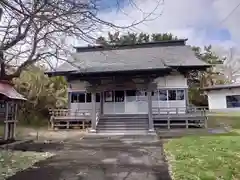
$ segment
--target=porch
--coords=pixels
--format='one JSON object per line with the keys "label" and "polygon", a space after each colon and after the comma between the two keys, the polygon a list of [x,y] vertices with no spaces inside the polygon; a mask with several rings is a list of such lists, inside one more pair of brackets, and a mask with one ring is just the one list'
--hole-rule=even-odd
{"label": "porch", "polygon": [[[51,116],[50,121],[50,128],[54,129],[55,128],[74,129],[76,128],[81,129],[85,129],[94,127],[96,131],[113,130],[136,130],[149,131],[149,114],[101,114],[98,110],[95,115],[96,118],[95,126],[92,121],[92,112],[88,110],[80,110],[73,112],[69,109],[55,109],[50,111]],[[207,119],[206,112],[205,108],[193,107],[172,108],[152,108],[152,115],[153,129],[162,129],[185,128],[207,128]],[[184,108],[186,113],[181,113]]]}
{"label": "porch", "polygon": [[[170,70],[159,70],[154,72],[150,71],[145,73],[133,72],[119,74],[113,73],[97,76],[92,75],[80,76],[74,75],[68,77],[68,81],[70,82],[69,91],[69,107],[68,114],[69,118],[65,117],[65,119],[69,119],[65,123],[68,129],[74,121],[86,121],[91,122],[91,132],[109,131],[108,132],[115,130],[124,131],[132,130],[154,132],[155,127],[165,127],[170,129],[175,126],[183,126],[187,128],[193,125],[204,126],[205,115],[199,111],[192,111],[190,107],[188,107],[188,91],[187,80],[183,73],[177,72],[173,72]],[[51,122],[59,121],[62,117],[53,116]],[[53,122],[51,126],[55,126]]]}

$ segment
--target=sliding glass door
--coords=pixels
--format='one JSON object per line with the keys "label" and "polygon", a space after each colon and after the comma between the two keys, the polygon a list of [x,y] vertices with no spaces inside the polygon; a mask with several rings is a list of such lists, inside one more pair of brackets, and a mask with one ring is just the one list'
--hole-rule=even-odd
{"label": "sliding glass door", "polygon": [[105,91],[104,94],[104,110],[104,114],[114,114],[125,113],[125,96],[124,91]]}
{"label": "sliding glass door", "polygon": [[104,113],[107,114],[144,114],[148,113],[148,106],[147,97],[147,93],[146,91],[136,90],[126,90],[124,91],[119,90],[115,91],[105,91],[104,94]]}

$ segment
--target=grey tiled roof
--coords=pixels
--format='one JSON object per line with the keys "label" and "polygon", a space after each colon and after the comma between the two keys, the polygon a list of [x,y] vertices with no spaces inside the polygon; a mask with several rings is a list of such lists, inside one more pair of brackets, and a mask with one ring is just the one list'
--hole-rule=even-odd
{"label": "grey tiled roof", "polygon": [[101,72],[122,71],[139,70],[160,69],[164,69],[173,66],[206,66],[207,64],[200,60],[196,58],[190,46],[156,46],[154,47],[132,48],[111,50],[95,51],[79,52],[72,54],[72,58],[68,60],[70,61],[64,63],[55,70],[58,71],[78,71],[82,73]]}

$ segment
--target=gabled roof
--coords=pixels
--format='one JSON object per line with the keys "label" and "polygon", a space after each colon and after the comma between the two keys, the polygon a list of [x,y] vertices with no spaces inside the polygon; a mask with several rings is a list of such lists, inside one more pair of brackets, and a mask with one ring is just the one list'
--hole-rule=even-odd
{"label": "gabled roof", "polygon": [[240,88],[240,84],[223,84],[221,85],[216,85],[209,87],[201,88],[206,91],[214,90],[229,89],[236,88]]}
{"label": "gabled roof", "polygon": [[204,67],[209,65],[197,58],[192,50],[190,46],[186,46],[185,43],[186,40],[173,40],[171,41],[165,41],[150,43],[145,43],[133,45],[103,46],[81,47],[76,48],[77,52],[72,54],[72,56],[69,60],[58,67],[55,71],[58,72],[63,72],[88,73],[94,73],[126,71],[136,71],[147,70],[166,69],[174,67]]}

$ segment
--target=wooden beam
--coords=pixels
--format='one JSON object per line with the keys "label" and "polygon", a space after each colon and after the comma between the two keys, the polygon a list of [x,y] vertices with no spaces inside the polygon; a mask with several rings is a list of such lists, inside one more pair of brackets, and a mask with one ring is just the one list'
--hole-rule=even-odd
{"label": "wooden beam", "polygon": [[104,92],[100,92],[100,114],[102,115],[104,112],[104,108],[103,110],[104,106]]}
{"label": "wooden beam", "polygon": [[75,80],[88,81],[92,80],[107,79],[113,79],[117,77],[121,77],[124,79],[126,79],[130,77],[137,78],[142,78],[151,76],[152,77],[158,77],[168,75],[170,72],[171,74],[172,69],[166,69],[162,70],[155,70],[144,72],[136,72],[132,71],[128,72],[118,72],[106,73],[102,73],[86,74],[73,74],[68,76],[68,81]]}
{"label": "wooden beam", "polygon": [[91,124],[91,132],[96,132],[96,92],[92,92],[91,94],[92,98],[92,110],[91,117],[92,115]]}
{"label": "wooden beam", "polygon": [[4,140],[8,140],[9,138],[9,125],[8,120],[9,116],[8,111],[9,113],[9,105],[7,101],[6,103],[5,106],[6,104],[5,115],[5,119],[4,134]]}
{"label": "wooden beam", "polygon": [[148,99],[148,118],[149,122],[148,120],[149,124],[148,122],[149,126],[149,131],[152,132],[154,131],[153,123],[152,110],[152,91],[150,90],[149,89],[147,93]]}

